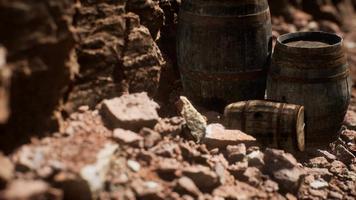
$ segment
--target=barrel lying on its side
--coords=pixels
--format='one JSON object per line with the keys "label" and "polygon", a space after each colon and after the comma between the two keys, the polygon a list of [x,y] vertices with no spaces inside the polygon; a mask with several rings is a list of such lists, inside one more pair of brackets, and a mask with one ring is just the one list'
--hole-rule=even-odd
{"label": "barrel lying on its side", "polygon": [[257,138],[260,143],[266,146],[282,148],[291,152],[300,151],[304,150],[304,106],[257,100],[252,100],[250,101],[244,101],[231,104],[225,108],[224,119],[226,123],[225,125],[227,128],[238,129],[252,135]]}
{"label": "barrel lying on its side", "polygon": [[349,104],[350,94],[350,84],[348,78],[348,74],[347,59],[342,44],[342,38],[336,35],[322,32],[302,32],[298,33],[287,34],[279,37],[274,51],[271,68],[269,74],[267,90],[267,99],[301,105],[305,106],[306,116],[306,146],[315,147],[328,144],[337,138],[337,132],[340,128],[347,110]]}
{"label": "barrel lying on its side", "polygon": [[264,99],[266,84],[266,69],[270,59],[271,51],[271,29],[270,14],[267,0],[241,0],[237,1],[229,0],[185,0],[182,3],[179,15],[178,33],[177,40],[177,56],[183,84],[184,91],[189,98],[195,102],[204,103],[218,102],[225,105],[229,103],[241,100],[258,99]]}

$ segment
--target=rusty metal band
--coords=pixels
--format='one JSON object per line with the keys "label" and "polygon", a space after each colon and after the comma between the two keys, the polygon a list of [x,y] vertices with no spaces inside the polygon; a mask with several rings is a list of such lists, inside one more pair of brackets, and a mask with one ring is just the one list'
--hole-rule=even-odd
{"label": "rusty metal band", "polygon": [[256,26],[260,24],[260,23],[264,23],[270,20],[270,12],[269,8],[259,13],[258,13],[243,15],[221,16],[204,15],[200,15],[196,13],[191,12],[182,10],[180,11],[179,16],[180,20],[187,22],[189,24],[203,26],[209,25],[210,26],[232,26],[235,24],[239,26],[243,26],[244,25],[250,27]]}
{"label": "rusty metal band", "polygon": [[227,81],[251,80],[254,80],[262,77],[266,77],[267,73],[267,71],[263,69],[259,70],[243,72],[207,72],[199,71],[187,70],[186,68],[182,67],[181,66],[180,70],[183,76],[185,76],[190,79],[194,80],[211,81],[218,81],[222,80]]}
{"label": "rusty metal band", "polygon": [[241,131],[245,132],[246,130],[246,111],[249,106],[250,102],[251,101],[247,101],[243,108],[242,107],[241,114]]}
{"label": "rusty metal band", "polygon": [[320,83],[333,82],[335,81],[344,79],[348,77],[349,75],[349,70],[346,70],[343,72],[332,76],[320,78],[314,78],[308,79],[310,78],[294,77],[278,75],[273,73],[269,73],[270,77],[275,80],[277,80],[289,82],[305,84]]}
{"label": "rusty metal band", "polygon": [[278,108],[277,119],[277,125],[274,138],[275,137],[277,142],[277,146],[279,147],[281,146],[280,142],[281,134],[281,127],[280,127],[282,123],[281,120],[284,108],[284,104],[282,103],[281,102]]}
{"label": "rusty metal band", "polygon": [[[331,60],[333,61],[326,62],[325,59],[323,60],[320,59],[312,61],[312,64],[306,64],[304,60],[304,58],[302,62],[296,62],[297,58],[294,57],[293,59],[283,58],[283,60],[275,58],[273,61],[274,64],[278,66],[281,66],[289,68],[294,68],[306,70],[312,70],[319,69],[322,67],[321,66],[326,69],[336,68],[341,67],[347,66],[347,61],[345,56],[343,56],[333,59]],[[303,65],[306,66],[308,67],[303,67]],[[332,58],[327,58],[330,59]]]}

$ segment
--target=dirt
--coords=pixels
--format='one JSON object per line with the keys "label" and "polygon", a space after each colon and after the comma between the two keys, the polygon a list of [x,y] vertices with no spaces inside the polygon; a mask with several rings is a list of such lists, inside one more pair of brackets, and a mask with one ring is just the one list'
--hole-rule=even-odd
{"label": "dirt", "polygon": [[[293,155],[285,151],[258,146],[253,137],[238,130],[227,130],[222,126],[223,120],[220,113],[186,103],[177,109],[175,103],[182,94],[175,54],[175,41],[180,0],[74,1],[38,1],[6,0],[0,2],[0,133],[0,148],[5,154],[0,153],[0,199],[213,199],[356,199],[356,88],[352,90],[351,104],[338,140],[323,149],[312,149],[302,153]],[[352,79],[356,79],[356,27],[352,1],[307,1],[281,0],[271,2],[274,41],[281,34],[297,31],[329,31],[344,36],[344,42],[349,55],[349,65]],[[198,120],[198,128],[193,120]]]}

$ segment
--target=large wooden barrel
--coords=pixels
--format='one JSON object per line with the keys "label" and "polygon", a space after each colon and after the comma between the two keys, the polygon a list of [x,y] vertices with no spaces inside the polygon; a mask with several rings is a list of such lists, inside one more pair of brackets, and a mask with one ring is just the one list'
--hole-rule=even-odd
{"label": "large wooden barrel", "polygon": [[203,103],[218,103],[224,106],[229,102],[235,102],[240,100],[259,99],[263,99],[265,94],[267,73],[266,69],[270,59],[271,51],[271,29],[270,14],[267,0],[184,0],[181,6],[179,17],[177,43],[177,57],[185,94],[193,101]]}
{"label": "large wooden barrel", "polygon": [[271,69],[269,73],[267,92],[267,98],[273,100],[302,105],[305,107],[306,117],[306,147],[315,147],[322,146],[336,139],[337,133],[341,126],[349,104],[350,96],[350,84],[347,60],[342,43],[342,38],[336,35],[322,32],[298,32],[284,35],[278,38],[276,46],[273,55]]}
{"label": "large wooden barrel", "polygon": [[297,105],[257,100],[252,100],[250,101],[244,101],[231,104],[225,108],[224,117],[225,126],[228,128],[241,130],[256,137],[261,144],[265,146],[285,149],[291,152],[304,151],[304,107]]}

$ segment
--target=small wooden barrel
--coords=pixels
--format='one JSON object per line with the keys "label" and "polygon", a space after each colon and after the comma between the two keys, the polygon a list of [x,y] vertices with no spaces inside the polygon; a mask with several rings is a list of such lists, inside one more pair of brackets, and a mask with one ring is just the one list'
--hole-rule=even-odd
{"label": "small wooden barrel", "polygon": [[258,100],[252,100],[250,101],[244,101],[231,104],[226,107],[224,115],[225,126],[228,128],[237,129],[241,130],[256,137],[261,144],[270,147],[278,147],[292,152],[304,150],[304,106],[281,103]]}
{"label": "small wooden barrel", "polygon": [[265,94],[267,72],[265,72],[270,60],[271,50],[271,25],[270,14],[267,0],[186,0],[182,2],[180,10],[179,17],[177,41],[177,53],[178,65],[180,69],[184,91],[188,98],[196,102],[214,103],[216,102],[225,105],[229,102],[235,102],[240,100],[259,99],[263,99]]}
{"label": "small wooden barrel", "polygon": [[342,44],[342,38],[336,35],[322,32],[298,32],[284,35],[278,38],[274,53],[272,60],[272,65],[269,74],[267,92],[267,99],[301,105],[305,106],[306,114],[306,147],[315,147],[322,146],[331,142],[336,139],[337,133],[341,126],[349,104],[350,98],[350,82],[346,56]]}

